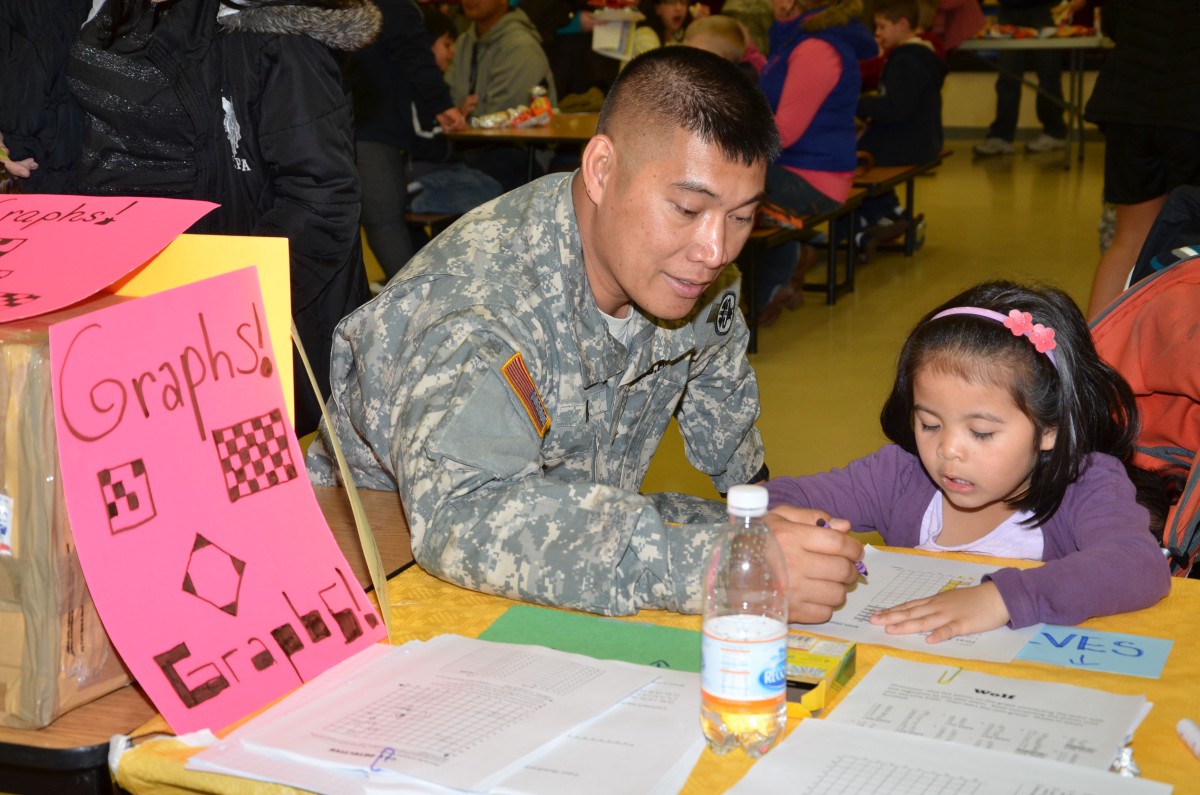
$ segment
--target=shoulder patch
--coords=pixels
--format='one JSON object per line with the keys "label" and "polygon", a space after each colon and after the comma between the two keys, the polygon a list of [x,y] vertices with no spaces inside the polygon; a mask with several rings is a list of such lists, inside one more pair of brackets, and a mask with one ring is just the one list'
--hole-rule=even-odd
{"label": "shoulder patch", "polygon": [[717,308],[714,319],[714,326],[717,334],[723,336],[729,333],[733,326],[735,314],[737,310],[737,296],[735,292],[729,290],[722,297]]}
{"label": "shoulder patch", "polygon": [[550,427],[551,421],[540,395],[529,374],[520,353],[515,353],[501,368],[503,374],[530,418],[536,432],[542,438]]}

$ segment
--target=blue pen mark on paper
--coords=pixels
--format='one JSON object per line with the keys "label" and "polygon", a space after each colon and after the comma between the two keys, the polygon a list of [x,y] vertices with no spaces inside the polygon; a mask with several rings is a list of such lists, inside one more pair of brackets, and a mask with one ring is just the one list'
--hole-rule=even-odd
{"label": "blue pen mark on paper", "polygon": [[371,772],[382,772],[385,770],[380,765],[394,759],[396,754],[395,749],[388,747],[384,747],[371,764],[370,769]]}
{"label": "blue pen mark on paper", "polygon": [[1155,679],[1159,678],[1173,644],[1172,640],[1046,624],[1015,657],[1020,660],[1040,662],[1069,668],[1090,670]]}

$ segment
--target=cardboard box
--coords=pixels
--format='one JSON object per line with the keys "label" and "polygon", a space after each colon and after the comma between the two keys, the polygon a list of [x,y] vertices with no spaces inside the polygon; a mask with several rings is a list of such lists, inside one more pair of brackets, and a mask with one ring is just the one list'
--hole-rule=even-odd
{"label": "cardboard box", "polygon": [[814,636],[795,629],[789,629],[787,663],[787,697],[789,714],[801,717],[816,716],[822,711],[835,693],[854,676],[856,664],[856,644],[852,642],[832,640]]}
{"label": "cardboard box", "polygon": [[69,311],[0,326],[0,452],[0,610],[0,724],[17,728],[43,728],[61,714],[127,684],[130,679],[101,624],[86,585],[73,543],[61,485],[50,379],[48,323],[67,315]]}
{"label": "cardboard box", "polygon": [[[290,287],[287,240],[274,238],[180,235],[146,264],[122,270],[126,275],[105,290],[66,309],[0,324],[0,565],[0,725],[24,729],[45,727],[60,715],[129,683],[132,679],[109,641],[86,585],[71,534],[61,482],[51,381],[49,327],[67,318],[251,265],[257,266],[266,306],[266,316],[289,414],[292,396]],[[23,200],[76,201],[76,197],[28,197]],[[37,242],[31,234],[22,251],[33,248]],[[69,283],[78,277],[68,274],[56,280]],[[78,250],[94,251],[94,245],[77,245]],[[95,399],[102,404],[107,397],[100,392]],[[0,270],[0,275],[19,273],[15,270]]]}

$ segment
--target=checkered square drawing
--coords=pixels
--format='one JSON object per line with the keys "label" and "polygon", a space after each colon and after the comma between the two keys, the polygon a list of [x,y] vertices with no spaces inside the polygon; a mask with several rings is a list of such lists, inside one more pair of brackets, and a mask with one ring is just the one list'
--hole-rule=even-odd
{"label": "checkered square drawing", "polygon": [[102,470],[97,474],[106,510],[111,533],[115,534],[135,528],[153,519],[156,513],[145,464],[141,458],[122,465]]}
{"label": "checkered square drawing", "polygon": [[26,293],[0,292],[0,308],[15,308],[32,302],[38,300],[41,296],[36,294]]}
{"label": "checkered square drawing", "polygon": [[267,414],[252,418],[228,427],[213,431],[213,438],[221,465],[228,496],[232,502],[296,478],[297,472],[288,446],[289,428],[279,408]]}

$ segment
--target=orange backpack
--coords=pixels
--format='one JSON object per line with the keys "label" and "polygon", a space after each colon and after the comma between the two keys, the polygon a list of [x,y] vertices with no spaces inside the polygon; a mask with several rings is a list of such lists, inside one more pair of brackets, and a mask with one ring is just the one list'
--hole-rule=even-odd
{"label": "orange backpack", "polygon": [[1177,261],[1130,286],[1091,323],[1091,331],[1098,353],[1128,381],[1135,394],[1142,420],[1134,463],[1155,473],[1169,470],[1187,480],[1176,503],[1170,507],[1163,536],[1163,546],[1169,553],[1173,575],[1186,578],[1200,549],[1200,466],[1193,466],[1200,443],[1200,249],[1188,248],[1172,251]]}

